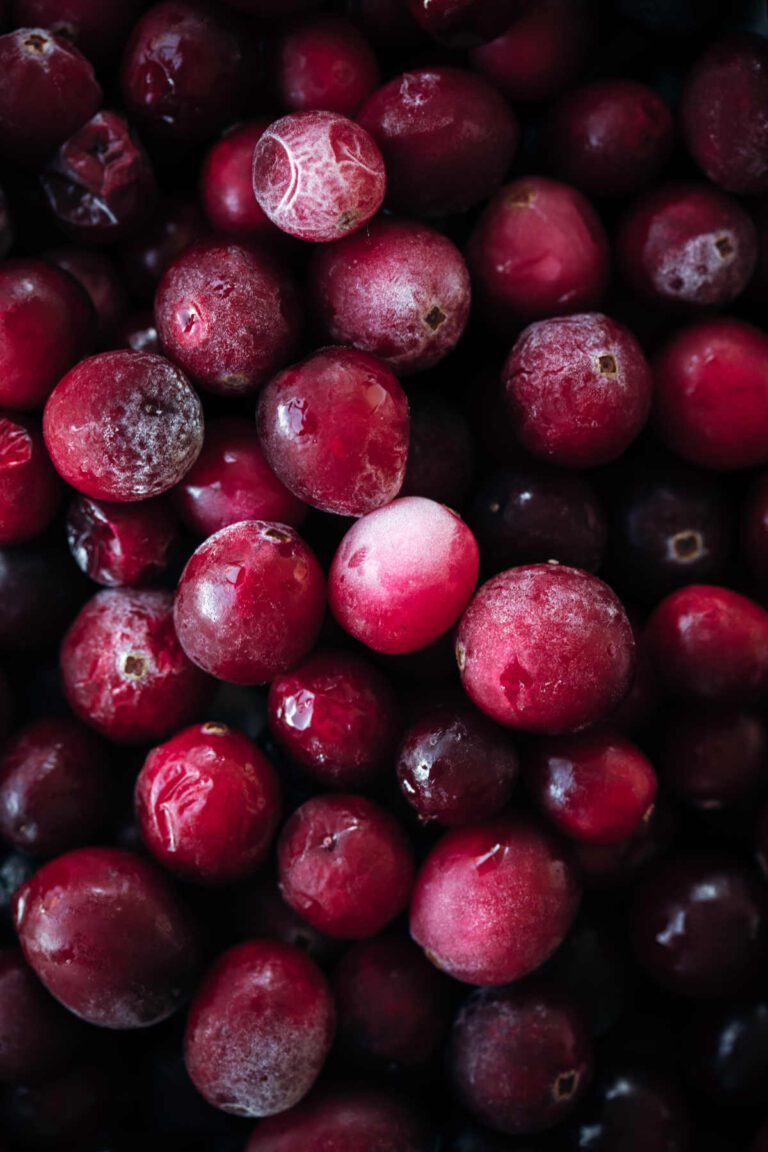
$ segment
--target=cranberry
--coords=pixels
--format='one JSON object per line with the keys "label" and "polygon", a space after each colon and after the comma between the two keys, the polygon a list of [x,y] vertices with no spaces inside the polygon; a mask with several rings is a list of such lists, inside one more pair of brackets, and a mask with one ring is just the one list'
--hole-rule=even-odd
{"label": "cranberry", "polygon": [[178,542],[177,523],[168,503],[162,497],[129,505],[108,503],[80,496],[74,499],[68,511],[66,529],[70,552],[81,570],[94,581],[107,587],[122,586],[140,586],[153,583],[168,567]]}
{"label": "cranberry", "polygon": [[16,948],[2,948],[0,955],[0,1084],[30,1084],[42,1080],[49,1080],[67,1069],[83,1043],[83,1030],[81,1025],[55,1002],[42,987]]}
{"label": "cranberry", "polygon": [[11,260],[0,264],[0,404],[5,407],[24,409],[41,407],[59,378],[88,351],[92,340],[94,321],[93,309],[84,290],[69,275],[39,260]]}
{"label": "cranberry", "polygon": [[523,178],[503,187],[484,209],[470,238],[467,256],[481,307],[490,320],[505,331],[512,325],[597,307],[605,292],[608,275],[608,244],[601,222],[590,204],[576,189],[543,177]]}
{"label": "cranberry", "polygon": [[763,998],[749,1003],[713,1006],[693,1019],[688,1038],[688,1056],[692,1081],[707,1097],[727,1106],[759,1108],[764,1114],[766,1102],[766,1075],[768,1071],[768,1004]]}
{"label": "cranberry", "polygon": [[112,61],[146,4],[146,0],[13,0],[14,23],[31,28],[45,28],[75,43],[88,59],[99,63]]}
{"label": "cranberry", "polygon": [[177,257],[165,272],[155,297],[155,315],[159,336],[166,353],[207,390],[229,396],[253,392],[296,352],[303,320],[293,280],[256,248],[230,240],[200,240]]}
{"label": "cranberry", "polygon": [[271,122],[266,116],[233,126],[209,148],[204,160],[200,180],[200,196],[208,219],[217,232],[233,235],[241,239],[268,242],[280,234],[260,207],[254,196],[252,171],[254,149]]}
{"label": "cranberry", "polygon": [[550,956],[566,936],[578,910],[580,891],[577,875],[567,850],[557,839],[522,815],[508,815],[487,823],[449,831],[437,843],[418,873],[411,906],[411,934],[433,963],[455,979],[478,985],[496,985],[511,982],[535,970]]}
{"label": "cranberry", "polygon": [[157,867],[132,853],[110,848],[80,848],[43,865],[14,895],[14,923],[27,961],[50,992],[71,1011],[91,1024],[118,1029],[145,1027],[168,1017],[178,1008],[196,974],[199,950],[196,928],[169,881]]}
{"label": "cranberry", "polygon": [[403,484],[408,446],[408,401],[394,374],[382,363],[366,353],[351,348],[325,348],[273,378],[261,393],[257,414],[257,428],[266,459],[281,481],[298,497],[321,510],[349,516],[361,516],[395,499]]}
{"label": "cranberry", "polygon": [[574,851],[582,873],[588,886],[594,889],[609,889],[628,884],[647,871],[650,865],[669,849],[678,830],[668,807],[657,797],[657,802],[634,836],[627,840],[611,845],[587,844],[583,842],[574,842]]}
{"label": "cranberry", "polygon": [[605,718],[628,691],[634,670],[634,643],[631,626],[616,596],[604,583],[583,571],[554,564],[540,564],[511,569],[496,576],[480,588],[463,617],[457,634],[456,653],[463,686],[476,705],[499,723],[533,732],[553,733],[573,731]]}
{"label": "cranberry", "polygon": [[199,455],[203,440],[203,417],[200,402],[181,371],[159,355],[129,351],[101,353],[81,362],[60,381],[46,403],[43,426],[46,443],[55,467],[67,482],[87,496],[114,501],[139,501],[169,490],[184,476]]}
{"label": "cranberry", "polygon": [[219,723],[205,723],[182,731],[150,752],[137,779],[135,797],[138,822],[145,845],[165,868],[185,879],[212,884],[230,883],[251,874],[264,861],[280,816],[279,784],[270,762],[247,737]]}
{"label": "cranberry", "polygon": [[405,798],[423,822],[435,821],[448,827],[479,822],[496,815],[508,802],[518,777],[518,758],[507,734],[477,712],[466,707],[454,709],[444,707],[432,710],[410,724],[403,735],[397,759],[398,782]]}
{"label": "cranberry", "polygon": [[753,799],[766,789],[768,782],[768,733],[765,722],[758,714],[742,710],[713,711],[711,707],[693,706],[669,716],[663,729],[659,754],[659,772],[665,788],[684,802],[704,810],[710,810]]}
{"label": "cranberry", "polygon": [[66,40],[41,28],[21,28],[0,37],[0,156],[17,162],[35,164],[43,160],[93,115],[101,105],[102,93],[90,64],[80,52]]}
{"label": "cranberry", "polygon": [[689,585],[670,594],[656,608],[648,623],[647,636],[650,654],[658,676],[669,691],[677,695],[719,702],[740,704],[764,694],[768,688],[768,613],[757,603],[729,589],[707,585]]}
{"label": "cranberry", "polygon": [[209,680],[186,658],[173,629],[171,593],[123,589],[99,591],[83,608],[65,636],[61,651],[61,673],[64,691],[72,708],[85,722],[113,740],[142,744],[159,739],[198,715],[209,695]]}
{"label": "cranberry", "polygon": [[16,1086],[6,1094],[3,1112],[3,1135],[9,1132],[14,1140],[13,1150],[20,1148],[25,1152],[55,1152],[62,1147],[87,1150],[95,1147],[115,1106],[115,1085],[114,1070],[92,1062],[85,1064],[76,1064],[52,1080],[31,1086]]}
{"label": "cranberry", "polygon": [[291,112],[298,112],[322,110],[352,116],[378,85],[380,78],[378,62],[368,42],[353,23],[341,17],[325,15],[305,19],[286,30],[277,45],[275,63],[275,84],[281,105]]}
{"label": "cranberry", "polygon": [[655,980],[678,995],[699,997],[724,996],[737,993],[750,983],[762,966],[766,955],[766,903],[757,876],[739,864],[713,857],[682,856],[659,864],[638,890],[633,913],[632,936],[635,953],[643,966]]}
{"label": "cranberry", "polygon": [[378,211],[384,198],[385,186],[384,162],[374,141],[365,130],[338,113],[326,111],[295,112],[273,123],[262,136],[254,151],[253,184],[256,200],[270,220],[283,231],[304,241],[327,242],[340,239],[364,227]]}
{"label": "cranberry", "polygon": [[248,41],[239,22],[217,5],[200,0],[162,0],[148,10],[135,25],[124,51],[121,74],[122,94],[128,112],[156,134],[182,140],[202,141],[222,129],[244,109],[249,91],[251,62]]}
{"label": "cranberry", "polygon": [[400,0],[347,0],[347,9],[355,22],[363,27],[367,35],[382,49],[390,48],[399,49],[421,45],[424,39],[424,33],[421,27],[414,19],[407,5]]}
{"label": "cranberry", "polygon": [[433,1140],[414,1110],[399,1096],[373,1089],[357,1087],[330,1091],[314,1095],[284,1115],[264,1121],[258,1125],[244,1152],[305,1152],[310,1148],[333,1152],[429,1152],[434,1147]]}
{"label": "cranberry", "polygon": [[454,624],[472,596],[477,578],[479,560],[477,545],[471,532],[454,512],[442,505],[420,497],[405,497],[362,518],[347,531],[334,557],[329,574],[329,602],[333,614],[345,630],[374,650],[391,654],[417,651],[438,638]]}
{"label": "cranberry", "polygon": [[163,200],[146,228],[123,248],[121,260],[123,274],[131,293],[145,304],[152,305],[156,288],[163,274],[178,255],[207,232],[206,221],[196,202],[174,197]]}
{"label": "cranberry", "polygon": [[39,424],[33,417],[0,412],[0,544],[13,544],[37,536],[52,522],[60,503],[63,491],[61,483],[50,462]]}
{"label": "cranberry", "polygon": [[623,1021],[627,1006],[628,981],[624,965],[624,957],[610,927],[594,920],[580,919],[563,944],[547,963],[542,972],[548,982],[569,995],[582,1010],[594,1038],[603,1038]]}
{"label": "cranberry", "polygon": [[632,684],[627,694],[606,720],[613,730],[626,735],[632,735],[648,729],[659,711],[661,695],[654,667],[649,654],[644,625],[636,618],[631,621],[635,640],[636,654],[635,672]]}
{"label": "cranberry", "polygon": [[46,259],[75,278],[88,295],[95,310],[97,319],[97,345],[101,348],[112,347],[117,336],[117,331],[124,319],[127,308],[126,294],[121,280],[113,264],[106,256],[90,250],[72,247],[63,247],[46,252]]}
{"label": "cranberry", "polygon": [[694,160],[710,179],[730,191],[748,195],[765,193],[768,189],[768,121],[763,114],[768,96],[768,49],[762,36],[739,34],[712,44],[696,62],[687,77],[681,103],[682,127],[686,145]]}
{"label": "cranberry", "polygon": [[356,654],[320,650],[292,671],[276,677],[269,688],[268,719],[273,736],[292,758],[306,768],[309,774],[327,787],[346,789],[368,787],[388,767],[396,739],[398,723],[396,698],[385,677],[372,665]]}
{"label": "cranberry", "polygon": [[381,149],[387,172],[387,201],[397,210],[421,216],[439,216],[464,211],[488,198],[501,184],[508,171],[517,146],[520,128],[505,99],[483,78],[463,69],[443,67],[406,72],[388,82],[368,99],[358,115],[358,122],[369,132]]}
{"label": "cranberry", "polygon": [[85,583],[66,550],[47,543],[24,547],[0,548],[0,650],[20,651],[56,644],[86,595]]}
{"label": "cranberry", "polygon": [[608,79],[585,84],[562,97],[553,111],[549,127],[548,142],[552,160],[558,175],[588,194],[600,196],[626,196],[651,183],[663,168],[672,150],[674,128],[672,115],[666,103],[651,87],[633,80],[612,80]]}
{"label": "cranberry", "polygon": [[69,718],[46,717],[20,728],[5,745],[0,762],[0,834],[17,849],[35,856],[53,856],[88,843],[102,833],[114,807],[113,786],[104,748],[92,732]]}
{"label": "cranberry", "polygon": [[462,413],[438,394],[420,393],[410,403],[410,434],[406,472],[401,494],[424,497],[457,509],[463,504],[472,479],[474,455],[474,442],[468,422]]}
{"label": "cranberry", "polygon": [[471,293],[469,275],[460,253],[448,238],[417,222],[381,217],[362,233],[316,252],[310,270],[310,288],[322,326],[335,342],[351,344],[382,359],[400,375],[421,371],[439,362],[457,345],[468,319]]}
{"label": "cranberry", "polygon": [[316,1080],[330,1049],[335,1025],[333,1000],[327,982],[312,960],[299,950],[275,941],[255,940],[234,947],[220,956],[197,990],[190,1009],[185,1036],[185,1059],[190,1078],[207,1101],[216,1107],[239,1116],[267,1116],[282,1112],[301,1101]]}
{"label": "cranberry", "polygon": [[459,47],[487,41],[498,35],[507,26],[511,14],[521,5],[517,0],[487,0],[407,0],[411,13],[423,28],[433,37],[453,47]]}
{"label": "cranberry", "polygon": [[684,1101],[672,1083],[656,1070],[623,1063],[606,1070],[593,1085],[589,1100],[571,1129],[572,1141],[567,1146],[577,1152],[639,1152],[690,1152],[691,1125]]}
{"label": "cranberry", "polygon": [[162,351],[152,311],[144,310],[130,315],[124,320],[116,337],[116,346],[126,348],[133,351],[160,354]]}

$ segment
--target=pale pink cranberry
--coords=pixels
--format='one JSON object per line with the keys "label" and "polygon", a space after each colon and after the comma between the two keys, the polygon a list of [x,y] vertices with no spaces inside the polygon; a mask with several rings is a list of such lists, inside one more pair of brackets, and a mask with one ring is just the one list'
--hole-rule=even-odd
{"label": "pale pink cranberry", "polygon": [[351,117],[379,83],[380,75],[377,59],[366,39],[352,22],[331,13],[306,19],[288,28],[277,45],[275,61],[275,82],[280,103],[291,112],[326,110]]}
{"label": "pale pink cranberry", "polygon": [[256,145],[271,122],[268,117],[260,117],[231,128],[210,147],[203,162],[200,179],[200,197],[208,219],[216,231],[245,239],[269,242],[280,234],[256,201],[253,189],[253,156]]}
{"label": "pale pink cranberry", "polygon": [[271,221],[283,231],[304,241],[327,242],[340,239],[364,227],[380,208],[384,198],[386,177],[383,160],[377,146],[367,132],[352,121],[334,112],[295,112],[273,123],[262,136],[254,152],[253,185],[257,201]]}
{"label": "pale pink cranberry", "polygon": [[31,417],[0,411],[0,545],[14,544],[32,538],[46,529],[53,519],[64,495],[61,482],[50,461],[39,423]]}
{"label": "pale pink cranberry", "polygon": [[474,536],[458,515],[446,507],[421,497],[404,497],[363,517],[346,533],[334,557],[329,576],[329,603],[333,614],[345,630],[372,649],[391,654],[417,651],[443,635],[456,621],[472,596],[478,575],[479,555]]}

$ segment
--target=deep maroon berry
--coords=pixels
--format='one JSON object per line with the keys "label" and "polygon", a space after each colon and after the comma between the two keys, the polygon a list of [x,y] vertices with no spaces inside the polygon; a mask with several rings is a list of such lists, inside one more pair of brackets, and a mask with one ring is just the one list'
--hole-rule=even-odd
{"label": "deep maroon berry", "polygon": [[695,1087],[710,1100],[729,1108],[738,1107],[759,1109],[763,1115],[768,1099],[765,1080],[768,1073],[768,1002],[763,998],[754,1001],[725,1005],[709,1006],[707,1011],[697,1013],[692,1019],[685,1052],[690,1079]]}
{"label": "deep maroon berry", "polygon": [[764,720],[756,713],[740,710],[714,710],[709,706],[696,706],[676,711],[667,718],[662,730],[658,761],[659,774],[666,790],[684,802],[706,811],[750,801],[764,792],[768,783],[768,732]]}
{"label": "deep maroon berry", "polygon": [[462,47],[487,41],[502,32],[515,12],[520,7],[519,0],[474,0],[407,0],[411,14],[430,35],[449,46]]}
{"label": "deep maroon berry", "polygon": [[436,393],[420,393],[410,401],[410,434],[406,472],[401,494],[428,498],[455,508],[461,508],[472,480],[474,457],[474,440],[468,421],[461,411]]}
{"label": "deep maroon berry", "polygon": [[62,499],[63,489],[59,478],[50,462],[38,421],[32,417],[0,411],[0,545],[14,544],[34,537],[46,529],[54,517]]}
{"label": "deep maroon berry", "polygon": [[166,499],[162,497],[127,505],[94,500],[84,496],[77,496],[68,509],[66,528],[69,547],[75,561],[83,572],[93,580],[106,587],[127,586],[137,587],[153,583],[167,570],[178,542],[177,521]]}
{"label": "deep maroon berry", "polygon": [[448,238],[420,223],[381,217],[358,235],[317,250],[310,268],[310,289],[321,324],[334,342],[352,345],[381,358],[399,375],[422,371],[443,359],[456,345],[465,328],[469,313],[471,290],[468,270],[457,248]]}
{"label": "deep maroon berry", "polygon": [[645,635],[644,622],[635,617],[630,619],[635,641],[636,656],[634,677],[628,692],[620,703],[610,714],[606,721],[612,729],[620,733],[631,736],[647,729],[656,718],[661,704],[661,694],[654,666],[651,660]]}
{"label": "deep maroon berry", "polygon": [[558,839],[523,816],[509,815],[481,825],[451,830],[438,841],[418,873],[411,906],[411,935],[435,965],[457,980],[480,985],[496,985],[511,982],[535,970],[554,952],[569,930],[578,909],[580,894],[579,881],[568,851]]}
{"label": "deep maroon berry", "polygon": [[[87,1149],[96,1146],[116,1108],[114,1067],[93,1060],[87,1063],[76,1063],[55,1078],[36,1085],[15,1086],[5,1094],[3,1114],[3,1137],[8,1133],[14,1141],[13,1149],[20,1147],[26,1152],[55,1152],[59,1146]],[[9,1147],[4,1143],[3,1152]]]}
{"label": "deep maroon berry", "polygon": [[745,497],[742,511],[741,526],[741,545],[745,561],[752,575],[762,582],[768,578],[768,474],[764,473],[757,477]]}
{"label": "deep maroon berry", "polygon": [[334,1006],[328,983],[313,961],[298,949],[274,941],[258,940],[238,945],[220,956],[197,990],[189,1012],[185,1038],[185,1062],[192,1081],[209,1103],[227,1112],[250,1117],[267,1116],[282,1112],[298,1103],[314,1084],[328,1054],[334,1034]]}
{"label": "deep maroon berry", "polygon": [[662,798],[657,798],[657,802],[651,810],[648,818],[641,823],[639,830],[630,839],[610,845],[600,845],[574,841],[574,852],[587,887],[595,889],[613,889],[629,884],[648,871],[653,862],[669,850],[679,830],[674,821],[672,813]]}
{"label": "deep maroon berry", "polygon": [[281,105],[290,112],[298,112],[322,110],[352,116],[378,85],[380,78],[378,62],[368,42],[355,25],[342,17],[328,14],[302,20],[286,30],[278,42],[274,63],[276,91]]}
{"label": "deep maroon berry", "polygon": [[66,549],[49,541],[48,543],[0,548],[0,649],[14,651],[44,647],[57,643],[87,594],[87,586]]}
{"label": "deep maroon berry", "polygon": [[71,1014],[66,1012],[47,993],[24,960],[20,951],[11,947],[0,949],[0,1084],[30,1084],[51,1079],[70,1067],[83,1044],[84,1030]]}
{"label": "deep maroon berry", "polygon": [[519,179],[501,189],[482,212],[469,241],[467,257],[482,310],[486,317],[506,334],[511,326],[555,315],[588,310],[600,305],[608,279],[608,245],[601,221],[586,198],[573,187],[542,177]]}
{"label": "deep maroon berry", "polygon": [[149,309],[133,313],[126,318],[121,325],[115,339],[115,345],[119,348],[126,348],[133,351],[161,354],[162,352],[153,314]]}
{"label": "deep maroon berry", "polygon": [[330,651],[319,651],[293,670],[275,678],[270,687],[268,701],[268,719],[273,736],[289,755],[325,786],[344,789],[367,788],[390,764],[398,730],[397,700],[385,677],[372,665],[356,654]]}
{"label": "deep maroon berry", "polygon": [[647,1152],[651,1149],[666,1152],[691,1152],[691,1125],[685,1102],[675,1086],[661,1072],[641,1066],[622,1063],[610,1067],[597,1078],[577,1120],[568,1129],[567,1147],[576,1152]]}
{"label": "deep maroon berry", "polygon": [[629,982],[625,968],[625,957],[610,923],[580,917],[564,942],[542,970],[542,977],[573,999],[583,1013],[593,1038],[602,1038],[624,1021],[628,1003]]}
{"label": "deep maroon berry", "polygon": [[121,266],[127,284],[132,294],[147,305],[152,305],[157,285],[167,268],[190,245],[205,235],[208,230],[205,218],[196,201],[175,197],[163,199],[149,224],[136,238],[129,241],[121,250]]}
{"label": "deep maroon berry", "polygon": [[96,313],[97,323],[97,346],[101,348],[114,347],[119,327],[124,320],[128,305],[125,289],[112,261],[101,253],[82,248],[63,247],[46,252],[46,260],[67,272],[78,281],[90,298]]}
{"label": "deep maroon berry", "polygon": [[423,822],[435,821],[448,827],[479,822],[496,815],[508,802],[518,777],[518,758],[507,734],[481,714],[469,708],[453,709],[443,707],[430,711],[410,724],[403,736],[398,753],[396,770],[401,792]]}
{"label": "deep maroon berry", "polygon": [[331,1152],[424,1152],[430,1152],[434,1146],[433,1138],[411,1106],[399,1096],[371,1088],[355,1087],[317,1093],[283,1115],[264,1121],[258,1125],[244,1152],[303,1152],[310,1148]]}
{"label": "deep maroon berry", "polygon": [[293,946],[307,953],[313,960],[322,965],[329,963],[337,957],[342,945],[316,929],[285,902],[280,894],[276,878],[262,869],[258,874],[231,890],[234,897],[228,904],[228,913],[232,916],[238,939],[268,938]]}
{"label": "deep maroon berry", "polygon": [[158,331],[165,352],[207,390],[229,396],[251,393],[294,356],[302,329],[302,315],[293,279],[256,248],[232,240],[202,240],[185,250],[167,269],[156,292],[155,313]]}
{"label": "deep maroon berry", "polygon": [[347,0],[346,6],[350,15],[358,25],[362,26],[368,36],[379,48],[411,48],[424,43],[425,35],[421,27],[412,16],[407,5],[398,0]]}
{"label": "deep maroon berry", "polygon": [[120,49],[131,28],[146,5],[146,0],[13,0],[14,24],[34,28],[44,28],[75,43],[88,59],[100,63],[110,61]]}
{"label": "deep maroon berry", "polygon": [[14,921],[26,959],[45,986],[64,1006],[91,1024],[120,1030],[145,1027],[171,1016],[188,993],[199,963],[199,947],[196,927],[168,879],[156,866],[129,852],[110,848],[83,848],[46,863],[14,895]]}
{"label": "deep maroon berry", "polygon": [[211,692],[208,678],[186,658],[173,628],[172,595],[164,591],[118,589],[99,592],[85,605],[65,636],[61,651],[61,674],[64,691],[73,710],[87,723],[113,740],[140,744],[159,739],[198,716]]}
{"label": "deep maroon berry", "polygon": [[185,652],[194,663],[220,679],[247,684],[265,683],[298,663],[309,653],[319,633],[325,606],[325,583],[322,569],[310,548],[288,526],[264,521],[241,521],[217,532],[197,548],[183,572],[177,590],[174,609],[175,626]]}
{"label": "deep maroon berry", "polygon": [[232,127],[209,148],[203,163],[200,180],[200,197],[211,225],[219,232],[254,241],[271,242],[280,234],[256,201],[253,190],[253,156],[256,145],[271,122],[268,117],[261,117]]}
{"label": "deep maroon berry", "polygon": [[465,69],[443,67],[406,72],[385,84],[366,101],[357,118],[381,148],[387,171],[387,202],[397,211],[429,217],[465,211],[495,193],[509,170],[519,138],[518,123],[504,98],[481,77]]}

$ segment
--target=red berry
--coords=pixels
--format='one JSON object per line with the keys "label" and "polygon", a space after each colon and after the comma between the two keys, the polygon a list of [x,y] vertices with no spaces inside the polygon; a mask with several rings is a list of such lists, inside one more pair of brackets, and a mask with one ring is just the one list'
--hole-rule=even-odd
{"label": "red berry", "polygon": [[504,30],[519,4],[518,0],[476,0],[407,0],[410,11],[418,22],[434,38],[453,47],[461,47],[489,40]]}
{"label": "red berry", "polygon": [[256,145],[271,122],[268,117],[261,117],[232,127],[209,148],[203,163],[200,180],[200,197],[208,219],[216,231],[247,240],[270,242],[280,234],[256,201],[253,189],[253,156]]}
{"label": "red berry", "polygon": [[50,461],[39,424],[33,417],[0,412],[0,545],[13,544],[35,537],[49,526],[59,507],[63,493],[61,482]]}
{"label": "red berry", "polygon": [[124,586],[140,586],[152,583],[167,570],[178,542],[177,522],[168,504],[162,497],[133,504],[113,504],[81,496],[75,498],[68,511],[66,529],[70,552],[81,570],[94,581],[107,587]]}
{"label": "red berry", "polygon": [[74,42],[89,60],[100,63],[111,60],[123,43],[145,4],[145,0],[13,0],[14,21],[19,25],[34,28],[45,28]]}
{"label": "red berry", "polygon": [[121,269],[129,289],[143,304],[152,305],[157,285],[165,271],[181,252],[208,233],[205,217],[195,201],[174,197],[166,197],[160,204],[151,220],[138,236],[131,239],[121,250]]}
{"label": "red berry", "polygon": [[668,717],[661,732],[658,764],[661,780],[666,790],[680,800],[702,811],[718,810],[731,805],[752,801],[765,792],[768,784],[768,731],[764,720],[756,713],[736,709],[714,710],[707,704],[680,709]]}
{"label": "red berry", "polygon": [[274,63],[276,88],[281,105],[291,112],[317,111],[321,110],[352,116],[379,83],[380,75],[377,59],[366,39],[352,22],[334,15],[327,14],[316,17],[309,17],[287,29],[278,42]]}
{"label": "red berry", "polygon": [[0,1084],[33,1084],[39,1081],[47,1081],[67,1070],[82,1048],[85,1029],[75,1018],[52,999],[39,982],[16,948],[7,947],[0,950],[0,1069]]}
{"label": "red berry", "polygon": [[95,310],[97,319],[97,347],[102,348],[119,346],[117,332],[124,319],[128,307],[127,294],[113,262],[106,256],[85,248],[66,246],[48,251],[45,255],[46,260],[68,273],[78,281],[89,297]]}

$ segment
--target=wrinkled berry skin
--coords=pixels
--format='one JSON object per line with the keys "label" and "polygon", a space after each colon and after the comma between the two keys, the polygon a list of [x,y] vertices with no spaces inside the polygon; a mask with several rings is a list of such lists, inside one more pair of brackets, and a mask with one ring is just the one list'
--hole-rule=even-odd
{"label": "wrinkled berry skin", "polygon": [[55,516],[63,495],[61,483],[50,462],[39,425],[33,418],[0,410],[0,545],[15,544],[36,536],[47,528]]}
{"label": "wrinkled berry skin", "polygon": [[258,1125],[244,1152],[304,1152],[308,1149],[321,1149],[325,1152],[420,1152],[432,1152],[434,1144],[433,1136],[407,1101],[396,1095],[366,1087],[350,1087],[316,1093],[283,1115],[265,1120]]}

